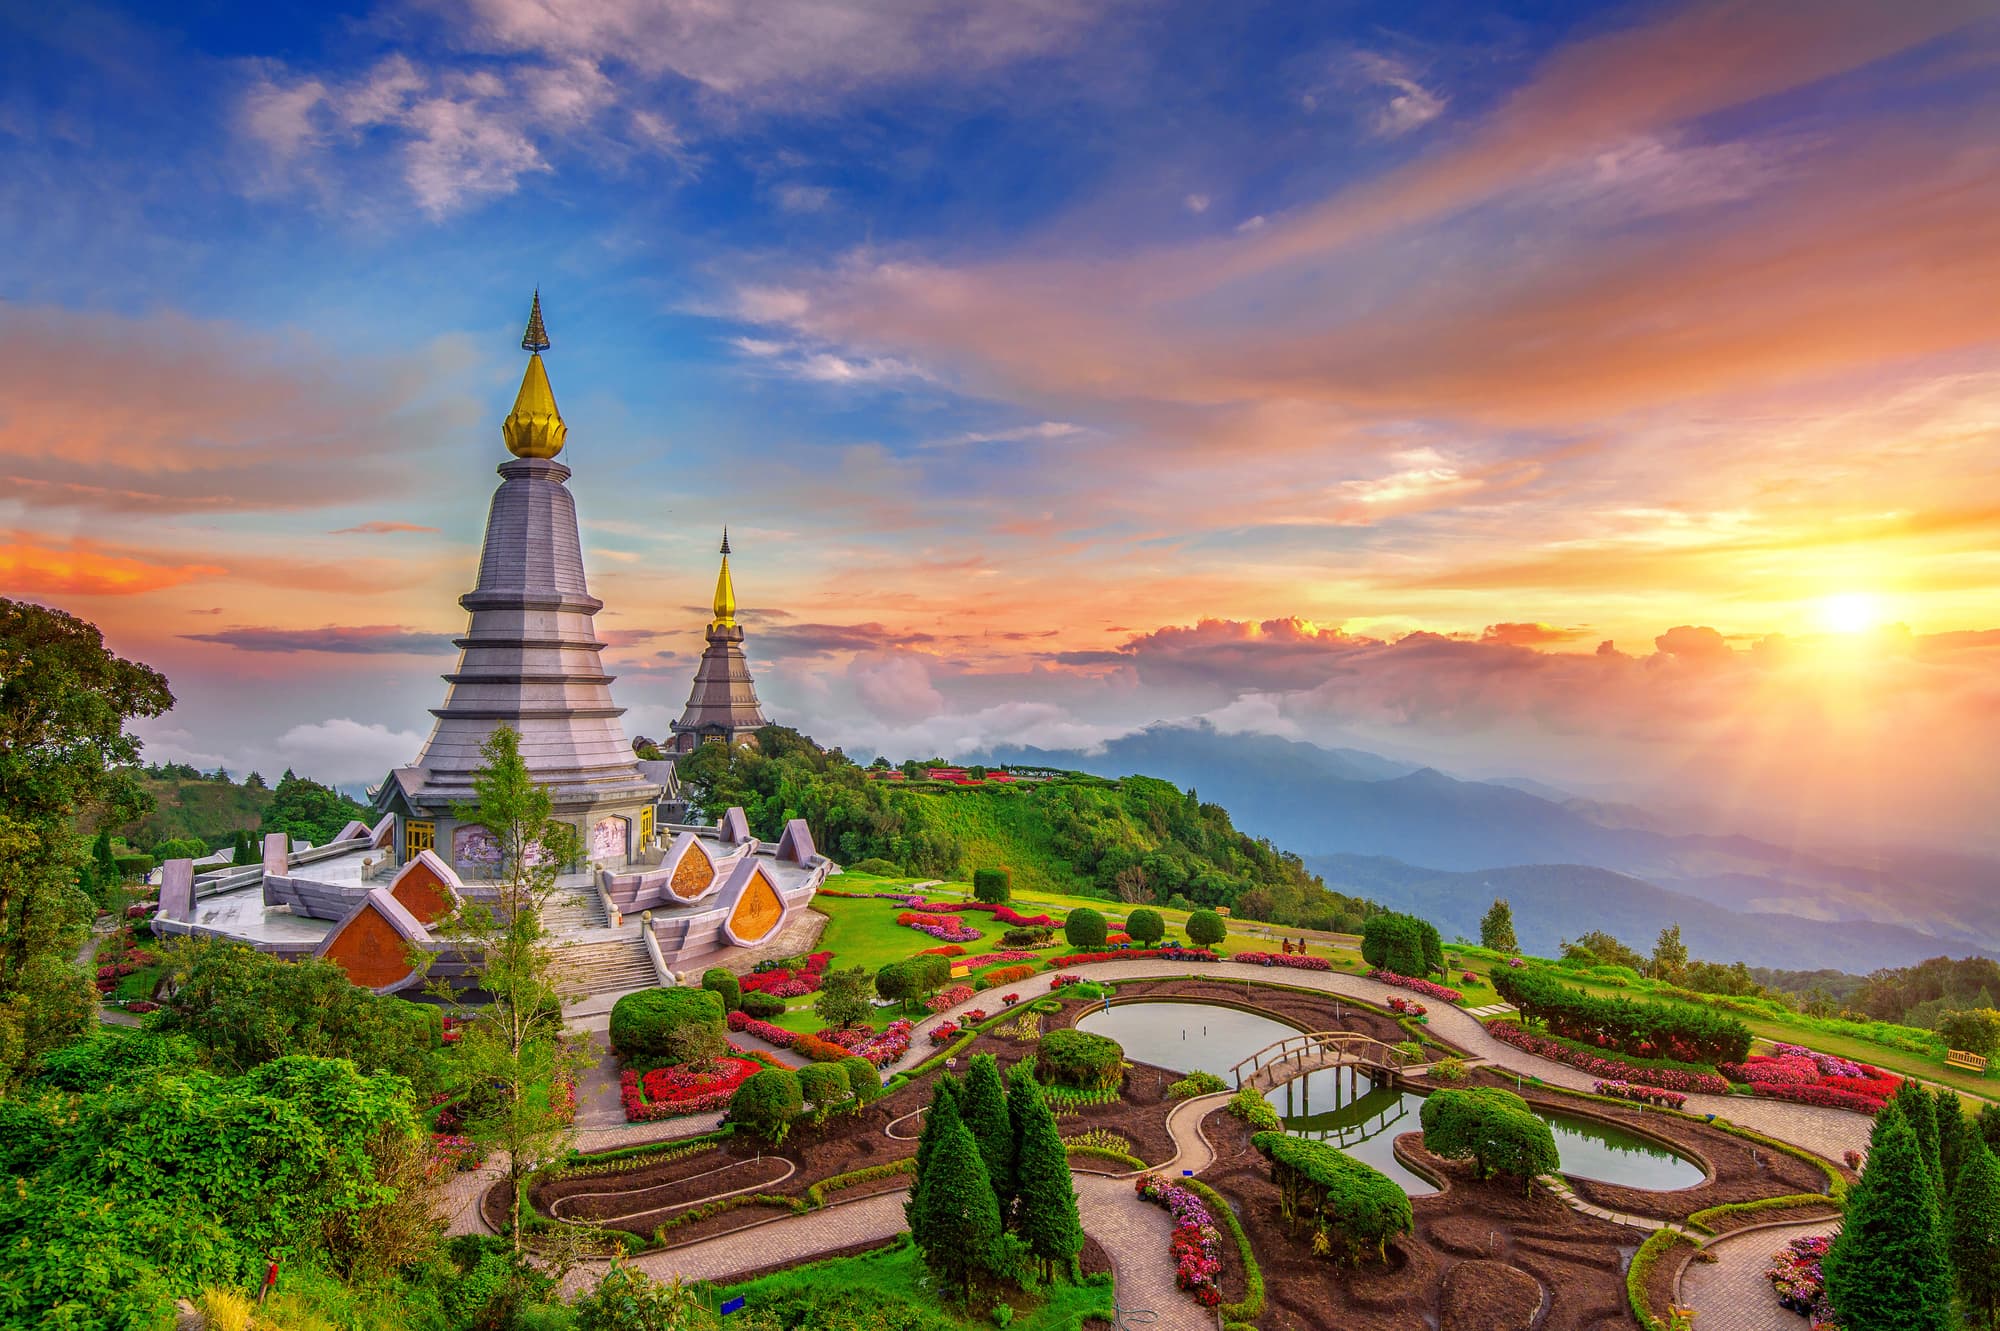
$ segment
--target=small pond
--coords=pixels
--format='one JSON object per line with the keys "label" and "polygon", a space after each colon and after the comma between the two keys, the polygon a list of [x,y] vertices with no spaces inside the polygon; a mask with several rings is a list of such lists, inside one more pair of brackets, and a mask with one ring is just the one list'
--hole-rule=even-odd
{"label": "small pond", "polygon": [[[1280,1086],[1266,1096],[1284,1120],[1288,1131],[1328,1142],[1394,1178],[1411,1196],[1434,1192],[1434,1187],[1396,1161],[1390,1145],[1398,1134],[1419,1131],[1422,1096],[1375,1083],[1363,1070],[1348,1067],[1319,1070]],[[1257,1014],[1197,1003],[1164,1001],[1123,1004],[1087,1013],[1076,1026],[1118,1040],[1129,1059],[1183,1072],[1205,1070],[1229,1080],[1236,1064],[1269,1044],[1297,1032],[1293,1027]],[[1550,1123],[1565,1174],[1650,1190],[1672,1190],[1695,1186],[1704,1179],[1702,1169],[1658,1142],[1594,1120],[1550,1111],[1541,1115]]]}

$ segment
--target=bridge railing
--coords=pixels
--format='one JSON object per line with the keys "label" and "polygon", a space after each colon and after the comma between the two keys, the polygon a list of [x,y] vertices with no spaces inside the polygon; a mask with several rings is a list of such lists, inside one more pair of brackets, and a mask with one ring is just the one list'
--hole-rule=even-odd
{"label": "bridge railing", "polygon": [[1288,1036],[1258,1051],[1234,1066],[1232,1074],[1238,1089],[1243,1086],[1246,1076],[1253,1079],[1268,1068],[1288,1063],[1306,1064],[1310,1059],[1314,1067],[1328,1066],[1327,1055],[1332,1054],[1332,1064],[1355,1063],[1391,1070],[1403,1067],[1403,1055],[1393,1047],[1371,1037],[1348,1031],[1324,1031]]}

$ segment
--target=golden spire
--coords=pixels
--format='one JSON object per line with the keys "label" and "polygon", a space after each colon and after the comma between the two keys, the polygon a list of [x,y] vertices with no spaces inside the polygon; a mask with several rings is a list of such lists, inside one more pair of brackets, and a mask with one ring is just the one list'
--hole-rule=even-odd
{"label": "golden spire", "polygon": [[721,545],[721,565],[716,586],[713,605],[714,618],[710,626],[711,630],[733,628],[737,603],[729,567],[730,547],[725,527]]}
{"label": "golden spire", "polygon": [[521,345],[531,355],[512,411],[502,424],[503,438],[514,456],[525,458],[554,458],[564,446],[567,428],[559,413],[540,353],[551,345],[544,325],[537,288],[534,296],[530,317]]}

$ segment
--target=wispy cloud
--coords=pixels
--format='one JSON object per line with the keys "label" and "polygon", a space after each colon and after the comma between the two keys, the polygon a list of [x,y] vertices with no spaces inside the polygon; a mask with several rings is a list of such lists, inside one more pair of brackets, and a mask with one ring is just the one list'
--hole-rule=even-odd
{"label": "wispy cloud", "polygon": [[108,547],[83,539],[65,542],[19,531],[0,534],[0,580],[13,594],[56,597],[134,596],[224,575],[229,570],[214,564],[162,559],[154,555]]}
{"label": "wispy cloud", "polygon": [[1354,64],[1360,75],[1374,88],[1388,91],[1388,99],[1371,117],[1375,132],[1385,137],[1398,137],[1426,124],[1443,114],[1450,99],[1418,83],[1412,68],[1396,57],[1382,52],[1363,51],[1355,53]]}
{"label": "wispy cloud", "polygon": [[364,522],[354,526],[333,530],[328,534],[339,535],[377,535],[415,533],[437,533],[441,529],[431,526],[404,522],[375,520]]}
{"label": "wispy cloud", "polygon": [[187,640],[231,647],[243,651],[262,653],[325,653],[347,655],[444,655],[454,650],[451,635],[425,632],[394,626],[331,626],[315,629],[297,629],[249,626],[232,628],[209,633],[181,635]]}

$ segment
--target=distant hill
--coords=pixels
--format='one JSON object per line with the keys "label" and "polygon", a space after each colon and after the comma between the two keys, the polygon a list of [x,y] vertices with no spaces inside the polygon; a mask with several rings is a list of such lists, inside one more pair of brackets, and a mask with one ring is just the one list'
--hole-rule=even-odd
{"label": "distant hill", "polygon": [[1510,900],[1518,938],[1525,952],[1554,957],[1563,941],[1595,929],[1608,932],[1642,953],[1649,953],[1660,929],[1677,922],[1691,954],[1699,959],[1781,969],[1863,971],[1915,963],[1946,950],[1938,939],[1901,926],[1870,923],[1806,921],[1787,916],[1734,911],[1624,875],[1591,866],[1567,864],[1529,865],[1455,873],[1424,869],[1381,857],[1309,856],[1305,861],[1333,890],[1367,896],[1391,908],[1411,911],[1433,921],[1445,935],[1477,939],[1480,918],[1496,897]]}
{"label": "distant hill", "polygon": [[1734,912],[1810,921],[1866,923],[1883,929],[1848,929],[1849,936],[1879,941],[1884,951],[1850,958],[1864,968],[1910,959],[1905,934],[1931,935],[1931,953],[2000,948],[2000,863],[1971,856],[1897,848],[1788,847],[1746,836],[1676,834],[1632,806],[1546,798],[1519,783],[1470,782],[1348,749],[1329,749],[1264,735],[1223,735],[1206,726],[1158,725],[1108,743],[1101,752],[1003,748],[985,756],[993,762],[1043,763],[1107,775],[1143,771],[1188,786],[1228,806],[1243,829],[1297,850],[1309,859],[1332,856],[1383,857],[1434,871],[1481,874],[1506,865],[1580,865],[1614,871],[1602,888],[1613,897],[1637,892],[1631,880]]}
{"label": "distant hill", "polygon": [[166,839],[196,837],[213,847],[229,842],[239,829],[256,834],[274,797],[273,790],[205,778],[164,778],[148,775],[141,778],[143,786],[153,795],[157,805],[151,813],[113,830],[129,844],[142,849]]}

